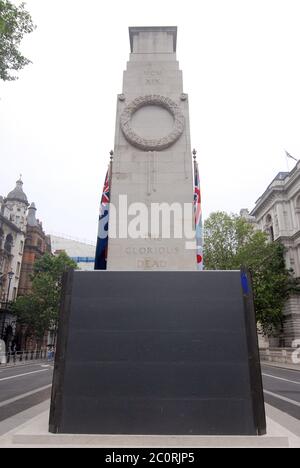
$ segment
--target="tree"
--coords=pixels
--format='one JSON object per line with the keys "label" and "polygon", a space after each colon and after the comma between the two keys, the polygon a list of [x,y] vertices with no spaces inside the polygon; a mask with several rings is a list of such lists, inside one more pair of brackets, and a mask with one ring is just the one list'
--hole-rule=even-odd
{"label": "tree", "polygon": [[249,268],[252,276],[255,307],[257,320],[260,324],[263,332],[267,335],[275,334],[282,326],[283,320],[283,310],[284,304],[292,290],[297,291],[297,285],[291,271],[286,269],[284,258],[284,246],[278,242],[269,242],[266,233],[255,231],[253,226],[243,218],[236,215],[221,212],[211,213],[204,226],[204,260],[206,269],[222,269],[227,270],[238,269],[242,266]]}
{"label": "tree", "polygon": [[205,246],[205,265],[206,269],[216,269],[220,270],[235,269],[237,266],[237,260],[236,255],[241,246],[245,245],[250,239],[253,232],[253,227],[242,218],[236,215],[230,215],[224,212],[216,212],[211,214],[204,224]]}
{"label": "tree", "polygon": [[24,35],[32,32],[35,28],[30,15],[25,8],[25,4],[22,3],[18,6],[14,5],[10,0],[0,0],[0,79],[4,81],[11,81],[18,78],[15,76],[11,75],[10,71],[13,70],[17,71],[23,68],[31,62],[21,54],[19,47]]}
{"label": "tree", "polygon": [[77,267],[76,263],[72,260],[63,252],[56,256],[47,253],[36,262],[34,266],[34,271],[32,279],[32,291],[29,295],[18,297],[16,301],[13,305],[13,312],[17,317],[18,323],[26,328],[26,333],[27,337],[34,337],[41,342],[46,331],[51,330],[56,330],[58,320],[63,273],[70,269]]}

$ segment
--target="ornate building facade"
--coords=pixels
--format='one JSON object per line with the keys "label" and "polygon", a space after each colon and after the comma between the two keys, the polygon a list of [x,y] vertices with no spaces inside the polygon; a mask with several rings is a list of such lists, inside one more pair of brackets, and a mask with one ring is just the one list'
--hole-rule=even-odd
{"label": "ornate building facade", "polygon": [[[28,204],[26,195],[23,191],[23,182],[18,179],[15,189],[10,192],[5,199],[0,198],[0,273],[1,277],[0,290],[0,296],[1,302],[8,300],[10,301],[15,299],[17,295],[20,277],[23,253],[25,242],[27,220],[26,220]],[[14,272],[9,293],[8,290],[8,272]]]}
{"label": "ornate building facade", "polygon": [[[259,230],[266,232],[268,234],[270,241],[281,241],[286,248],[285,259],[287,268],[293,270],[296,277],[300,278],[300,163],[299,161],[291,172],[280,172],[257,201],[255,207],[251,212],[251,216],[255,217],[256,224]],[[275,343],[286,347],[290,347],[295,339],[300,339],[300,296],[294,295],[287,301],[284,312],[284,329],[280,342]]]}
{"label": "ornate building facade", "polygon": [[10,336],[14,333],[11,324],[12,320],[8,308],[8,303],[14,300],[17,296],[20,278],[23,254],[25,242],[27,220],[26,219],[28,204],[27,197],[23,190],[23,183],[20,178],[16,183],[16,187],[4,198],[0,196],[0,314],[0,335],[8,341]]}
{"label": "ornate building facade", "polygon": [[28,210],[25,242],[21,270],[18,293],[19,296],[28,294],[31,290],[32,281],[31,279],[34,267],[34,263],[46,252],[51,252],[51,244],[49,236],[46,235],[43,229],[42,224],[36,217],[36,208],[34,203],[32,203]]}
{"label": "ornate building facade", "polygon": [[29,208],[28,199],[23,190],[23,183],[20,178],[16,183],[16,187],[4,198],[0,196],[0,338],[4,339],[8,347],[12,343],[16,330],[16,322],[15,318],[11,313],[9,305],[20,295],[28,294],[31,289],[31,278],[34,262],[46,252],[51,252],[50,238],[44,232],[40,221],[36,219],[36,209],[33,202]]}

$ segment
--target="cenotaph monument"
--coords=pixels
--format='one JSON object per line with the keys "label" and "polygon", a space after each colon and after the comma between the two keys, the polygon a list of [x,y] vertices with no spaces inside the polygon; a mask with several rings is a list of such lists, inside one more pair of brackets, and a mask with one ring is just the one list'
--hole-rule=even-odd
{"label": "cenotaph monument", "polygon": [[[194,185],[192,166],[189,119],[188,95],[183,92],[183,79],[176,56],[177,27],[133,27],[129,29],[131,53],[123,79],[123,91],[118,95],[114,155],[111,183],[111,201],[120,216],[116,220],[110,220],[109,233],[117,233],[117,239],[109,235],[107,265],[107,270],[197,270],[195,249],[186,248],[192,242],[181,231],[186,226],[192,230],[194,218],[192,206]],[[140,237],[131,238],[126,214],[127,208],[136,203],[142,203],[149,211],[149,224],[141,227]],[[159,203],[166,212],[162,213],[161,226],[156,229],[153,217],[153,208],[158,208]],[[175,205],[179,208],[178,212],[172,209]],[[166,228],[165,237],[162,230]],[[176,228],[179,234],[176,238]]]}
{"label": "cenotaph monument", "polygon": [[129,29],[131,55],[124,76],[122,93],[118,95],[114,152],[105,183],[101,206],[96,264],[96,271],[69,271],[64,278],[51,405],[49,431],[56,434],[206,435],[263,435],[266,427],[251,279],[247,271],[199,271],[197,251],[197,225],[201,216],[194,204],[197,182],[197,166],[193,167],[190,141],[188,97],[183,91],[182,76],[176,57],[177,27],[133,27]]}

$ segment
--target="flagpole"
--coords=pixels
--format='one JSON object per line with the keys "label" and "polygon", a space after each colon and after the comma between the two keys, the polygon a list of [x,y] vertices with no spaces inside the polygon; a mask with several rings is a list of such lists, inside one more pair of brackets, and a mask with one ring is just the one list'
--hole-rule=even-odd
{"label": "flagpole", "polygon": [[109,191],[111,191],[112,172],[113,166],[114,151],[112,149],[109,154],[110,154],[109,172]]}
{"label": "flagpole", "polygon": [[[197,162],[196,157],[197,159],[197,153],[196,149],[193,149],[192,153],[193,155],[193,160],[194,172],[194,176],[193,180],[195,181],[196,174],[197,168]],[[196,227],[196,218],[195,220],[195,229]]]}
{"label": "flagpole", "polygon": [[298,162],[298,159],[297,159],[285,150],[286,157],[294,160],[294,161]]}
{"label": "flagpole", "polygon": [[286,150],[283,151],[285,151],[287,166],[288,172],[290,172],[288,161],[288,159],[292,159],[293,160],[297,163],[300,161],[293,156]]}
{"label": "flagpole", "polygon": [[[111,192],[112,180],[113,162],[114,156],[114,152],[112,149],[109,154],[110,154],[109,171],[109,204],[111,201]],[[107,251],[108,253],[109,237],[109,222],[108,220],[107,243]],[[106,259],[106,268],[107,266],[107,257]]]}
{"label": "flagpole", "polygon": [[[200,179],[199,172],[198,163],[196,159],[197,151],[194,149],[192,153],[194,161],[194,193],[195,201],[194,199],[195,207],[194,205],[195,223],[195,227],[196,249],[196,254],[197,268],[199,271],[203,270],[203,242],[202,229],[201,196]],[[197,211],[200,210],[200,213]]]}
{"label": "flagpole", "polygon": [[[197,159],[197,153],[196,149],[193,149],[192,153],[193,155],[193,160],[194,172],[194,176],[193,181],[194,179],[194,184],[195,186],[195,181],[196,175],[198,172],[198,165],[196,157]],[[197,226],[196,225],[196,216],[195,219],[195,230]],[[195,188],[194,189],[195,191]]]}

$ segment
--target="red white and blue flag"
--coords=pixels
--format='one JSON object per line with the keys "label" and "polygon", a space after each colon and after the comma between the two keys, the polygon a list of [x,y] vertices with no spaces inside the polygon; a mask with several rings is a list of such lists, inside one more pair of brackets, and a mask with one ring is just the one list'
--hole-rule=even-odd
{"label": "red white and blue flag", "polygon": [[199,172],[198,165],[196,161],[194,161],[194,204],[195,222],[196,242],[196,246],[197,270],[203,270],[203,233],[202,212],[201,197]]}
{"label": "red white and blue flag", "polygon": [[110,169],[108,169],[106,176],[101,200],[99,218],[98,233],[96,250],[95,261],[95,270],[107,270],[107,259],[108,237],[109,209],[110,195]]}

